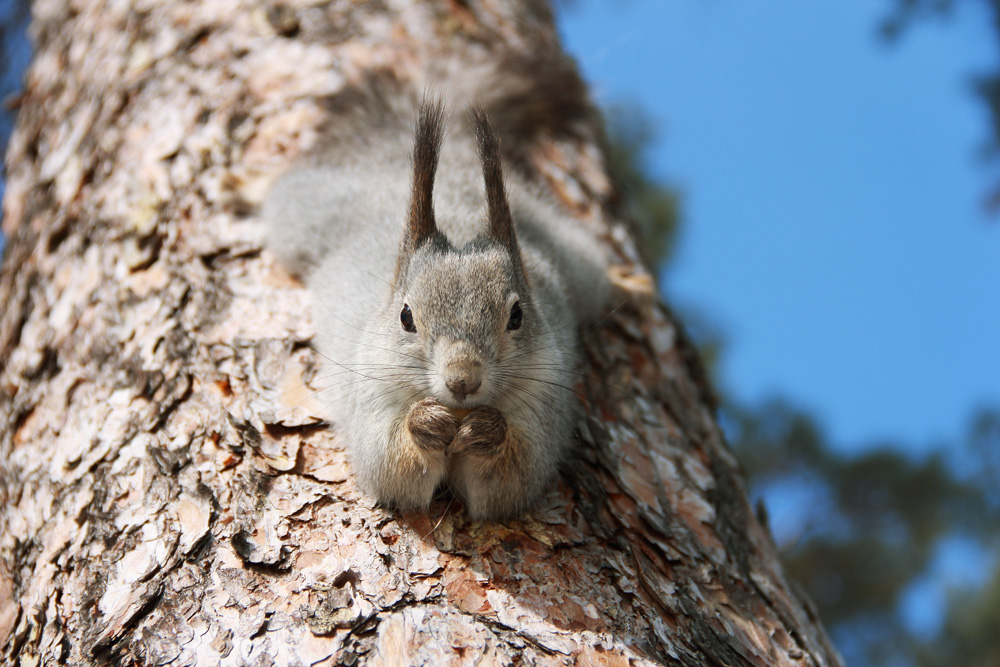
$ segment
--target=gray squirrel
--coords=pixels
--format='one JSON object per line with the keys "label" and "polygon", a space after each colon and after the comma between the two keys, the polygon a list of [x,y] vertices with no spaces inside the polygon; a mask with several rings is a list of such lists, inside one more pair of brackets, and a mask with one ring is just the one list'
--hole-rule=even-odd
{"label": "gray squirrel", "polygon": [[336,428],[344,435],[359,487],[394,509],[425,508],[442,485],[451,489],[474,519],[499,519],[523,513],[546,489],[569,456],[582,409],[575,392],[581,324],[595,320],[608,301],[608,260],[597,239],[536,182],[529,169],[504,169],[526,140],[509,129],[531,121],[510,116],[518,101],[495,94],[489,105],[456,110],[445,132],[446,111],[441,100],[425,94],[418,106],[416,94],[394,85],[359,87],[331,103],[330,127],[323,145],[277,180],[263,202],[269,244],[287,268],[303,277],[315,300],[316,348],[328,370],[318,373],[320,396]]}

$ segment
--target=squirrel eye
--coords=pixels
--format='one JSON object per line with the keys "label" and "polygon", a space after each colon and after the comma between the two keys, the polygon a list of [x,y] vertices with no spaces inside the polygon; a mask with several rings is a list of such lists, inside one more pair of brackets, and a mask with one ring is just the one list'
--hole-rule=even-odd
{"label": "squirrel eye", "polygon": [[522,319],[522,311],[519,302],[515,302],[511,309],[509,321],[507,326],[507,330],[515,330],[521,327]]}
{"label": "squirrel eye", "polygon": [[407,304],[404,305],[400,315],[400,320],[404,330],[410,333],[416,333],[416,328],[414,324],[412,312]]}

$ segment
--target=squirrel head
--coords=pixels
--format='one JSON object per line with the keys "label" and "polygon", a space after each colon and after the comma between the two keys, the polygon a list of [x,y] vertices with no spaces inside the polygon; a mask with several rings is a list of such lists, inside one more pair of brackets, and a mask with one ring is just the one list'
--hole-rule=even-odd
{"label": "squirrel head", "polygon": [[473,108],[472,113],[486,190],[486,222],[483,232],[463,247],[455,247],[436,226],[432,201],[434,183],[443,132],[443,110],[440,102],[424,101],[419,112],[413,156],[413,175],[410,205],[393,284],[391,305],[396,317],[394,338],[399,350],[425,365],[429,390],[441,403],[456,408],[472,408],[490,402],[504,383],[498,378],[497,361],[513,354],[537,333],[538,327],[514,227],[503,178],[499,140],[482,108]]}

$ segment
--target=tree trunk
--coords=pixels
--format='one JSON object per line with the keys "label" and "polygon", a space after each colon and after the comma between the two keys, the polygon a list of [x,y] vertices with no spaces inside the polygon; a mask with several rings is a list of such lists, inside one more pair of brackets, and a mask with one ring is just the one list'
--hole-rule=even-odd
{"label": "tree trunk", "polygon": [[[262,248],[262,225],[254,209],[271,179],[314,142],[324,119],[324,99],[378,67],[414,81],[436,63],[486,64],[559,47],[549,11],[539,0],[296,0],[270,5],[221,0],[115,2],[98,0],[36,0],[33,27],[36,51],[8,155],[4,224],[9,241],[0,276],[0,652],[6,664],[138,665],[533,664],[835,665],[840,663],[811,607],[785,579],[771,537],[749,506],[738,465],[723,441],[698,361],[670,313],[651,299],[634,299],[585,336],[590,377],[579,384],[590,411],[576,462],[539,507],[516,522],[476,523],[442,500],[427,513],[384,512],[357,491],[337,434],[311,417],[309,336],[308,295]],[[541,136],[531,158],[540,178],[587,224],[603,226],[607,242],[634,271],[618,275],[621,288],[640,293],[648,283],[593,138]]]}

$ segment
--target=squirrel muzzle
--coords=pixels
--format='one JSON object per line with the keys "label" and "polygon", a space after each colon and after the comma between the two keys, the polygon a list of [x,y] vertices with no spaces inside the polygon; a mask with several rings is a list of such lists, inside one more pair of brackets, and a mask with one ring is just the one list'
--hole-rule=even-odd
{"label": "squirrel muzzle", "polygon": [[485,371],[482,355],[471,345],[464,341],[453,341],[439,347],[440,358],[444,363],[438,366],[441,370],[441,375],[450,398],[453,402],[461,404],[481,394]]}

